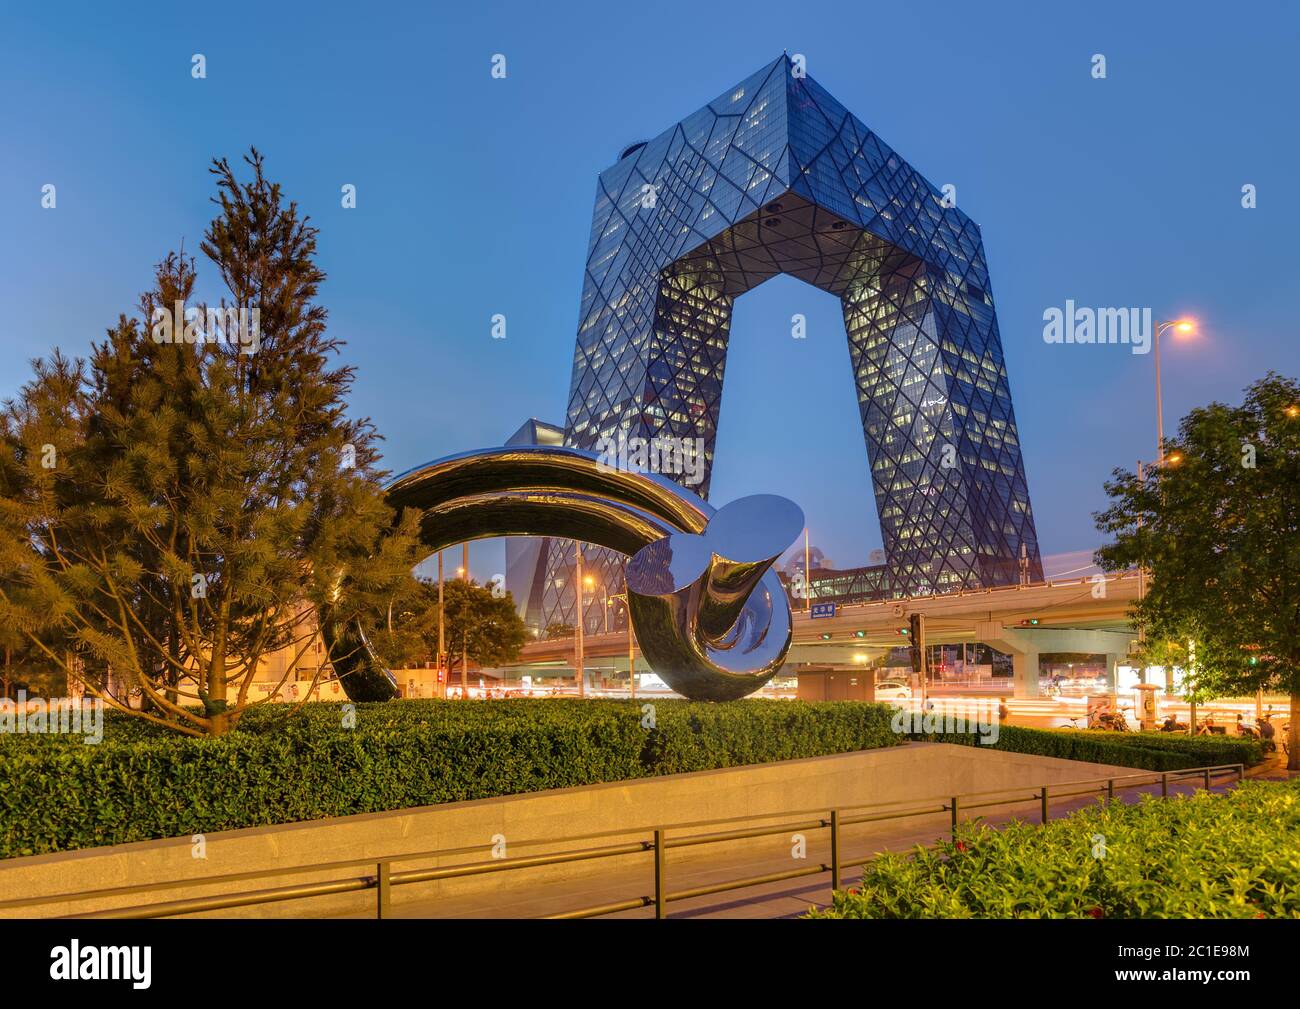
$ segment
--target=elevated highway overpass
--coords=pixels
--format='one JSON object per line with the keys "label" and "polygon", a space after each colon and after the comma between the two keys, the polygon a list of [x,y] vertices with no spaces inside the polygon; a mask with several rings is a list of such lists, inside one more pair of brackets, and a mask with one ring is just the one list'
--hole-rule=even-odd
{"label": "elevated highway overpass", "polygon": [[[1038,657],[1044,652],[1078,652],[1107,656],[1108,675],[1113,685],[1116,667],[1130,651],[1136,637],[1128,612],[1138,597],[1139,578],[1136,571],[1108,575],[920,597],[838,605],[833,616],[813,618],[807,609],[795,611],[793,644],[784,670],[788,675],[802,669],[856,668],[885,651],[909,643],[902,631],[913,613],[925,615],[926,645],[980,641],[1013,657],[1015,697],[1030,697],[1038,695]],[[509,671],[555,676],[559,666],[573,667],[574,641],[572,637],[538,641],[526,645]],[[629,643],[626,630],[585,635],[584,648],[586,659],[623,659],[625,669]]]}

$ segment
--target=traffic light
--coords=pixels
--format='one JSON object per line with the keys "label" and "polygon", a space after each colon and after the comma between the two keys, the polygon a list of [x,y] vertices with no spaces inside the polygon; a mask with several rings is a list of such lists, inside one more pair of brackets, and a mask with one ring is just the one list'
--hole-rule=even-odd
{"label": "traffic light", "polygon": [[920,674],[923,668],[923,658],[921,648],[921,641],[923,634],[922,614],[914,613],[909,616],[909,627],[908,631],[910,656],[913,672]]}
{"label": "traffic light", "polygon": [[1020,626],[1025,627],[1032,626],[1036,626],[1040,623],[1038,618],[1027,618],[1020,621]]}

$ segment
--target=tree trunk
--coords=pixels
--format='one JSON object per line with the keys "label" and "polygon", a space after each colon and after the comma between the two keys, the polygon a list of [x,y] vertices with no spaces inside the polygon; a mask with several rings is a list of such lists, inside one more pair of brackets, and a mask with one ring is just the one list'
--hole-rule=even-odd
{"label": "tree trunk", "polygon": [[228,599],[223,599],[219,610],[208,674],[208,693],[210,701],[210,733],[214,736],[225,736],[231,727],[230,717],[226,713],[228,703],[227,680],[226,676],[227,638],[229,623],[230,604]]}
{"label": "tree trunk", "polygon": [[210,659],[207,675],[207,682],[209,733],[214,736],[224,736],[229,728],[229,718],[225,711],[227,704],[227,687],[225,675],[225,660],[224,637],[219,637]]}
{"label": "tree trunk", "polygon": [[165,696],[168,702],[174,705],[179,705],[179,694],[177,689],[179,680],[174,662],[179,663],[179,650],[177,636],[173,627],[167,638],[165,647],[172,662],[163,662],[161,673],[161,678],[165,688]]}
{"label": "tree trunk", "polygon": [[1300,688],[1296,688],[1290,695],[1290,726],[1287,740],[1289,751],[1287,769],[1293,771],[1300,771]]}

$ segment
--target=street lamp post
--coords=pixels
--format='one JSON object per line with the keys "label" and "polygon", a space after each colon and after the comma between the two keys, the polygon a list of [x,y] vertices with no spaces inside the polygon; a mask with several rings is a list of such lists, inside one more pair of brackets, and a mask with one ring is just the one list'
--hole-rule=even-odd
{"label": "street lamp post", "polygon": [[629,678],[630,698],[634,700],[636,680],[635,673],[635,636],[630,614],[630,608],[627,591],[615,594],[609,599],[623,599],[627,612],[628,655],[629,663]]}
{"label": "street lamp post", "polygon": [[[1161,366],[1160,339],[1162,333],[1172,329],[1176,333],[1189,335],[1195,331],[1196,323],[1190,317],[1177,320],[1155,320],[1153,328],[1153,339],[1157,442],[1157,457],[1156,466],[1165,466],[1163,423],[1162,381]],[[1145,596],[1145,568],[1139,568],[1138,601]],[[1139,459],[1137,475],[1140,481],[1145,482],[1145,466]],[[1141,682],[1146,683],[1146,666],[1141,671]],[[1144,641],[1143,631],[1139,627],[1139,645]],[[1166,676],[1166,689],[1169,690],[1170,682],[1168,670]]]}
{"label": "street lamp post", "polygon": [[804,533],[805,558],[804,575],[805,611],[810,610],[810,604],[812,591],[812,587],[810,563],[810,553],[808,528],[805,526]]}
{"label": "street lamp post", "polygon": [[1164,464],[1162,389],[1160,345],[1160,337],[1163,332],[1172,329],[1177,333],[1190,334],[1195,331],[1195,321],[1185,318],[1178,320],[1156,320],[1153,327],[1154,347],[1155,397],[1156,396],[1158,464]]}
{"label": "street lamp post", "polygon": [[[589,597],[594,601],[595,578],[589,574],[585,574],[582,579],[582,588],[589,593]],[[580,610],[580,618],[583,624],[584,636],[584,666],[585,664],[585,607]],[[584,600],[588,597],[584,596]]]}
{"label": "street lamp post", "polygon": [[437,668],[438,684],[440,696],[445,699],[447,686],[445,632],[444,580],[443,571],[443,550],[438,550],[438,592],[439,622]]}
{"label": "street lamp post", "polygon": [[577,680],[578,697],[585,697],[585,681],[584,668],[585,664],[584,647],[583,586],[582,558],[580,544],[575,540],[575,582],[576,604],[575,635],[575,669]]}
{"label": "street lamp post", "polygon": [[[468,699],[467,649],[467,635],[462,632],[462,661],[461,670],[462,700]],[[463,554],[461,572],[463,579],[467,584],[470,580],[468,557],[468,540],[463,545]]]}
{"label": "street lamp post", "polygon": [[[1138,598],[1139,604],[1145,597],[1145,565],[1139,565],[1138,576]],[[1145,484],[1145,469],[1143,461],[1139,459],[1137,463],[1137,475],[1140,482]],[[1139,650],[1143,646],[1145,639],[1144,627],[1139,623],[1138,636]],[[1140,675],[1140,682],[1146,683],[1147,667],[1143,664]],[[1139,528],[1141,528],[1141,520],[1139,515]]]}

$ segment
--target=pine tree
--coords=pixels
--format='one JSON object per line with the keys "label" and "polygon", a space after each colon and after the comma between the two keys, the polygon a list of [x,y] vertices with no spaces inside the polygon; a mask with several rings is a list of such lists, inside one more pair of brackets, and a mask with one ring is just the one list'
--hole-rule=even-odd
{"label": "pine tree", "polygon": [[142,691],[148,703],[140,716],[194,735],[224,734],[251,703],[249,689],[262,656],[287,647],[298,664],[311,646],[315,607],[328,606],[334,619],[379,624],[392,598],[408,590],[415,556],[415,516],[396,523],[382,496],[376,433],[370,421],[346,414],[353,369],[334,362],[342,343],[327,333],[325,309],[315,300],[324,275],[315,262],[317,230],[265,175],[262,156],[254,149],[245,160],[252,178],[241,182],[225,158],[213,161],[219,211],[201,244],[229,294],[215,310],[194,302],[195,263],[181,251],[163,259],[134,319],[124,315],[83,362],[56,354],[35,364],[35,376],[5,408],[0,423],[0,571],[13,572],[0,583],[0,622],[116,708],[128,708],[123,690],[112,691],[108,677]]}

